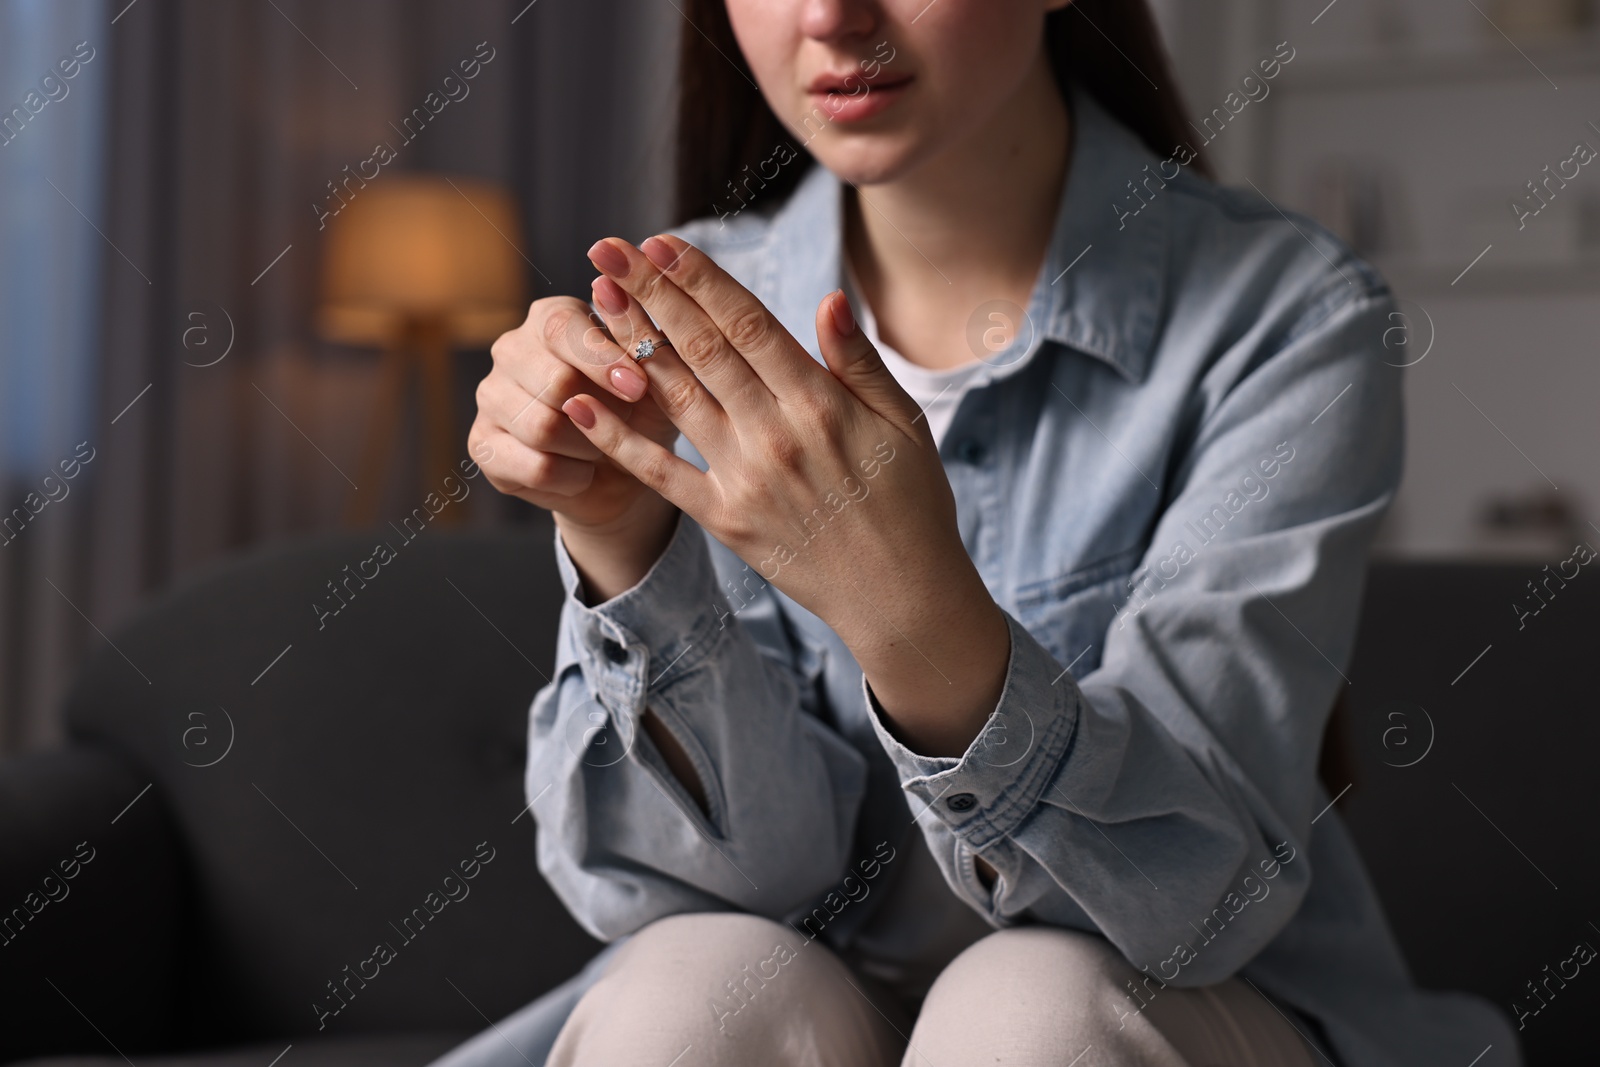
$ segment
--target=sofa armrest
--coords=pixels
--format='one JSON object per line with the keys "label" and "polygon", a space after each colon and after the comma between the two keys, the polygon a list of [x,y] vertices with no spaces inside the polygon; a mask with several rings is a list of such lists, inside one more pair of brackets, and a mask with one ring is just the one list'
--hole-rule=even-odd
{"label": "sofa armrest", "polygon": [[0,760],[0,1003],[5,1005],[6,1024],[0,1028],[0,1064],[25,1056],[83,1051],[112,1055],[112,1043],[124,1053],[161,1046],[173,1033],[176,966],[186,886],[178,835],[157,788],[128,760],[102,748],[70,747]]}

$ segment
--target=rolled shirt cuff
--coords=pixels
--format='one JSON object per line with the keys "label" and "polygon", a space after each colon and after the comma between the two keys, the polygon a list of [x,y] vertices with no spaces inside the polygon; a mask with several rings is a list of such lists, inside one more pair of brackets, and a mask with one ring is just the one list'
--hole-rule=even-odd
{"label": "rolled shirt cuff", "polygon": [[593,692],[610,708],[641,711],[645,694],[693,666],[711,652],[723,634],[729,609],[721,589],[702,527],[680,511],[676,529],[663,553],[635,586],[599,604],[587,605],[581,601],[582,580],[557,530],[555,537],[556,562],[565,590],[556,661],[557,678],[572,664],[579,665]]}
{"label": "rolled shirt cuff", "polygon": [[861,685],[874,731],[897,770],[903,788],[918,818],[931,811],[971,848],[979,851],[1015,830],[1037,806],[1067,754],[1075,736],[1084,698],[1075,681],[1019,622],[1006,611],[1012,642],[1000,701],[961,757],[930,757],[913,752],[891,734],[864,674]]}

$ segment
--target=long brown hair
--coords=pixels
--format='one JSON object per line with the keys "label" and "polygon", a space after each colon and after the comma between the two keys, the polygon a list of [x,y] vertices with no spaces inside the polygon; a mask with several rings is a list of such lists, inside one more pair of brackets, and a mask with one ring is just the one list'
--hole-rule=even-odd
{"label": "long brown hair", "polygon": [[[680,0],[685,17],[681,36],[674,222],[740,210],[755,193],[763,203],[779,204],[815,162],[766,104],[737,43],[723,0]],[[1068,81],[1077,83],[1157,154],[1165,158],[1190,137],[1185,108],[1155,23],[1145,0],[1079,0],[1046,16],[1045,41],[1053,73],[1065,96]],[[1189,166],[1209,178],[1212,174],[1203,156]]]}

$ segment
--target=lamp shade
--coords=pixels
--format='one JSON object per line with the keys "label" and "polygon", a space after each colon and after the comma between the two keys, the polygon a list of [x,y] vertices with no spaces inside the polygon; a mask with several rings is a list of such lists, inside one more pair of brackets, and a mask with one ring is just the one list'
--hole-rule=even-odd
{"label": "lamp shade", "polygon": [[383,344],[411,321],[441,324],[451,344],[464,346],[486,345],[522,320],[526,278],[523,259],[510,240],[521,231],[518,210],[504,187],[472,179],[398,174],[386,174],[353,192],[344,207],[327,221],[317,330],[326,339],[347,344]]}

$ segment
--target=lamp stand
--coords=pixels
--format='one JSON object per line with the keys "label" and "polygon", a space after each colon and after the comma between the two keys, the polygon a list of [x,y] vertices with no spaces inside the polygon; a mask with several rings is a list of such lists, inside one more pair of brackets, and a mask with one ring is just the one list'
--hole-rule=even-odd
{"label": "lamp stand", "polygon": [[[382,350],[382,361],[374,411],[363,451],[360,482],[370,488],[350,496],[345,513],[346,525],[372,525],[378,520],[389,468],[396,450],[400,414],[412,375],[418,382],[424,486],[415,503],[419,507],[429,491],[445,496],[444,481],[452,471],[453,448],[456,442],[451,351],[447,326],[442,316],[416,316],[404,320]],[[459,507],[446,506],[436,517],[442,525],[456,525],[464,518]]]}

